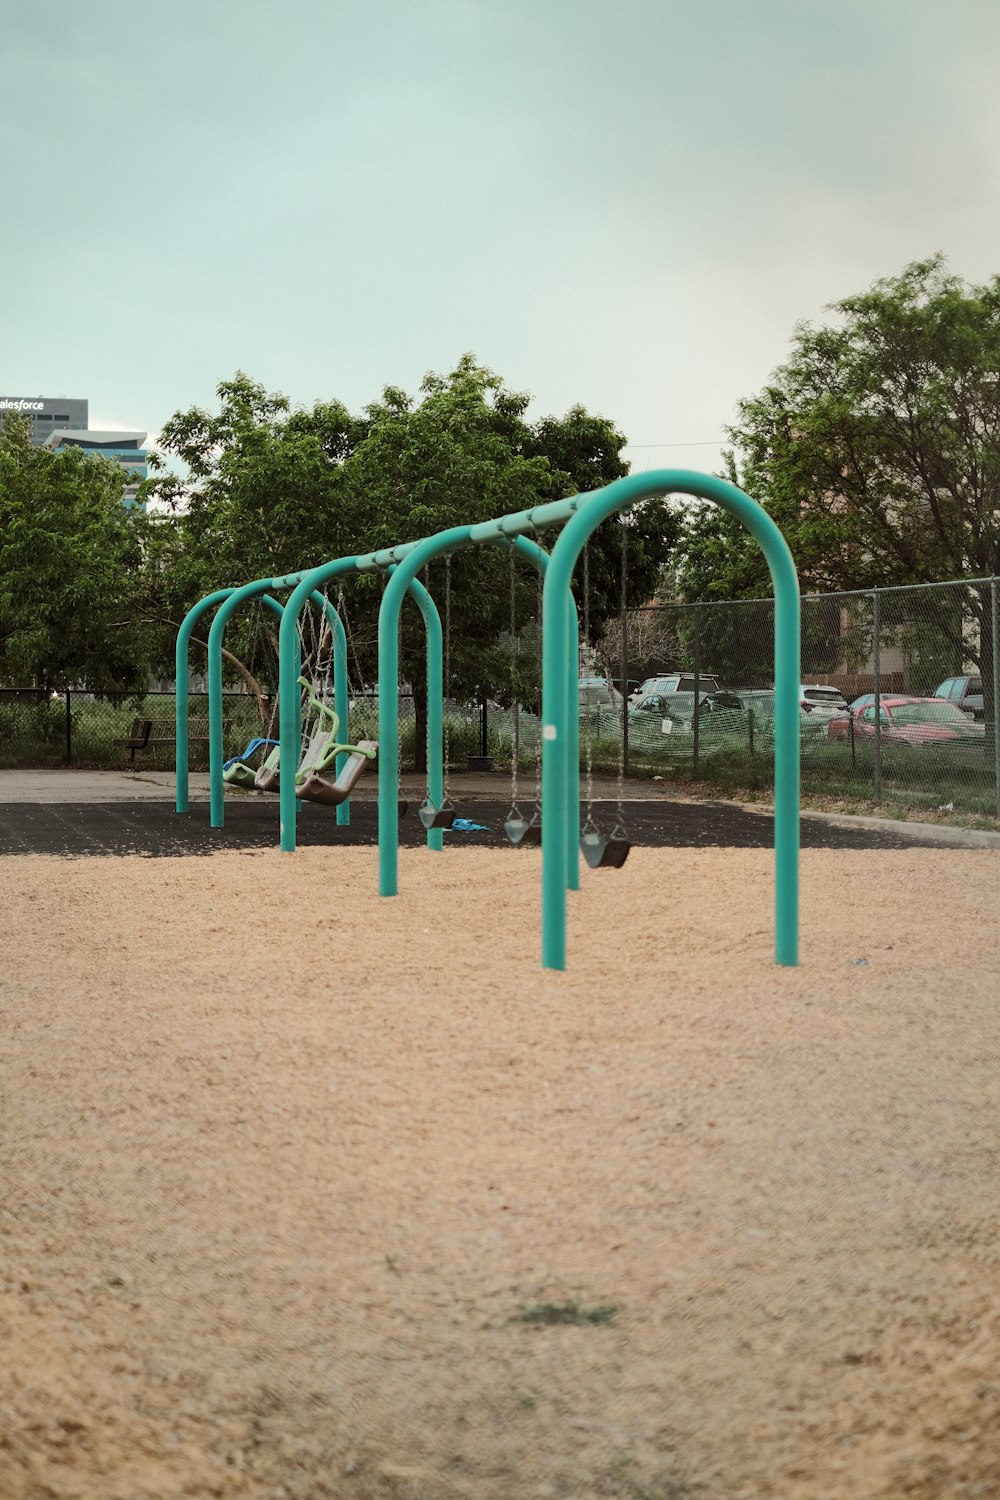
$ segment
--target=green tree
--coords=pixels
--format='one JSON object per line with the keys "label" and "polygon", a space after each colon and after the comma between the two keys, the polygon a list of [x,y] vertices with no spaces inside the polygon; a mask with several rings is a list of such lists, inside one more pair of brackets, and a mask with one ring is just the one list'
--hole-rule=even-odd
{"label": "green tree", "polygon": [[[791,359],[777,370],[761,394],[740,403],[740,420],[728,432],[743,458],[741,472],[730,454],[728,473],[765,504],[788,538],[803,578],[816,589],[849,589],[997,574],[1000,569],[1000,276],[981,286],[969,286],[946,271],[942,256],[935,256],[832,306],[838,320],[831,326],[799,325],[794,334]],[[767,576],[759,550],[742,528],[715,512],[692,520],[684,582],[705,597],[762,590]]]}
{"label": "green tree", "polygon": [[116,463],[74,449],[58,453],[32,446],[26,421],[9,416],[0,427],[0,676],[6,681],[56,689],[81,683],[98,691],[144,684],[151,642],[141,629],[128,627],[142,612],[142,598],[147,586],[145,547],[149,521],[141,508],[123,506],[124,472]]}
{"label": "green tree", "polygon": [[[291,413],[287,402],[240,374],[219,387],[221,411],[214,417],[197,408],[173,417],[161,434],[164,449],[188,465],[188,482],[161,472],[149,489],[177,508],[182,544],[172,574],[178,600],[256,576],[284,573],[340,555],[372,551],[455,525],[467,525],[606,483],[628,472],[620,454],[626,439],[612,423],[575,405],[564,417],[527,421],[528,395],[508,390],[501,378],[466,355],[449,375],[428,374],[415,397],[391,385],[356,418],[338,401]],[[472,549],[433,567],[429,585],[443,610],[450,571],[450,692],[457,699],[510,693],[510,559],[502,549]],[[627,530],[630,602],[641,602],[650,596],[677,524],[668,504],[646,506],[627,526],[608,524],[591,546],[591,637],[618,606],[620,536]],[[370,683],[377,672],[376,625],[380,580],[363,576],[344,585],[354,671]],[[422,699],[423,677],[422,632],[405,629],[402,668]],[[515,612],[519,624],[534,617],[537,590],[529,569],[520,564],[515,575]],[[526,697],[537,690],[537,675],[527,654],[515,664],[513,690]]]}
{"label": "green tree", "polygon": [[[741,402],[738,421],[728,432],[738,451],[727,456],[727,475],[765,505],[788,539],[805,587],[814,590],[862,589],[1000,574],[1000,276],[977,287],[949,273],[942,255],[936,255],[833,305],[834,321],[825,326],[800,325],[793,336],[791,356],[759,395]],[[759,596],[771,591],[763,555],[743,528],[720,510],[697,508],[686,523],[680,586],[689,599]],[[971,654],[988,682],[993,672],[988,591],[969,589],[966,606],[978,623],[979,648],[963,640],[957,618],[952,643],[956,658]]]}

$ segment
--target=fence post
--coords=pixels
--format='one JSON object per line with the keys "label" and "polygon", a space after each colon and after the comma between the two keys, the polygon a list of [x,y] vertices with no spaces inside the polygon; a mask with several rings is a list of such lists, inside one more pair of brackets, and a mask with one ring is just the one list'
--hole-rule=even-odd
{"label": "fence post", "polygon": [[[68,687],[65,691],[65,730],[66,762],[69,766],[72,761],[72,730],[71,707],[71,691]],[[994,627],[996,618],[995,607],[995,593],[994,596]]]}
{"label": "fence post", "polygon": [[699,772],[699,740],[700,718],[699,710],[700,684],[700,605],[695,603],[694,612],[693,662],[694,692],[693,727],[693,761],[692,766],[693,776],[697,779]]}
{"label": "fence post", "polygon": [[629,734],[628,713],[629,701],[627,668],[628,660],[628,644],[627,639],[628,617],[624,583],[625,561],[623,548],[622,564],[623,582],[621,593],[621,626],[620,685],[622,697],[622,752],[621,763],[623,776],[629,776]]}
{"label": "fence post", "polygon": [[880,668],[880,614],[878,588],[873,586],[872,595],[873,627],[873,682],[874,704],[874,753],[873,776],[873,799],[876,805],[881,802],[881,713]]}
{"label": "fence post", "polygon": [[1000,641],[998,630],[998,601],[997,578],[993,577],[991,581],[991,620],[992,662],[993,714],[993,740],[996,804],[997,819],[1000,819],[1000,724],[998,724],[998,709],[1000,709],[1000,660],[998,660],[998,645]]}

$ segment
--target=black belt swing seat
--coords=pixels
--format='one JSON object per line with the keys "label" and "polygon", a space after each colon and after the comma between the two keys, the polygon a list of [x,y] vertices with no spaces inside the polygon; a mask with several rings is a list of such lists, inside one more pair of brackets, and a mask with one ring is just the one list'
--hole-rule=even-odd
{"label": "black belt swing seat", "polygon": [[539,810],[537,806],[530,820],[525,817],[515,805],[504,824],[505,834],[510,843],[517,847],[539,847],[542,841],[542,830]]}
{"label": "black belt swing seat", "polygon": [[453,826],[456,815],[456,810],[447,801],[439,806],[427,801],[418,810],[419,817],[425,829],[449,829]]}
{"label": "black belt swing seat", "polygon": [[611,836],[605,837],[595,827],[583,832],[580,839],[580,849],[587,864],[591,869],[608,868],[620,869],[628,857],[631,846],[627,838],[616,830]]}

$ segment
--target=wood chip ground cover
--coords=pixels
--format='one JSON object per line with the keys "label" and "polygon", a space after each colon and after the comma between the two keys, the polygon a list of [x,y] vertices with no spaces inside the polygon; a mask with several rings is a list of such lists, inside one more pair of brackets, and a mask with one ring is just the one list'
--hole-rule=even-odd
{"label": "wood chip ground cover", "polygon": [[[377,899],[371,850],[317,848],[161,859],[5,859],[0,1240],[0,1494],[7,1500],[280,1500],[542,1496],[720,1500],[963,1500],[1000,1495],[999,851],[805,852],[802,967],[776,971],[771,960],[771,854],[758,850],[636,850],[621,872],[589,872],[571,903],[570,970],[558,975],[538,969],[538,854],[402,851],[400,898]],[[522,1320],[526,1307],[615,1308],[601,1322]]]}

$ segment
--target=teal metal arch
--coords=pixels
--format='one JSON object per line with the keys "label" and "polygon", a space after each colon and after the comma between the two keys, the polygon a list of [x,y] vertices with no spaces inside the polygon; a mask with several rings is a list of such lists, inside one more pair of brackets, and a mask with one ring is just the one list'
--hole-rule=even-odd
{"label": "teal metal arch", "polygon": [[234,588],[225,588],[209,594],[196,603],[186,614],[179,627],[175,647],[175,810],[179,813],[187,813],[189,806],[189,726],[188,695],[190,644],[196,622],[209,608],[225,600],[234,592]]}
{"label": "teal metal arch", "polygon": [[641,501],[670,492],[684,493],[715,502],[739,519],[759,543],[771,574],[775,600],[775,958],[778,965],[793,966],[798,962],[799,765],[799,587],[793,559],[781,532],[761,506],[728,481],[686,470],[662,470],[626,477],[584,497],[553,547],[545,579],[543,603],[542,960],[544,968],[566,968],[566,839],[551,836],[552,820],[549,809],[564,809],[567,780],[579,785],[579,764],[570,764],[570,736],[564,688],[564,662],[570,647],[567,629],[567,607],[575,565],[589,536],[603,520],[615,513],[630,510]]}
{"label": "teal metal arch", "polygon": [[[456,527],[424,538],[412,545],[398,563],[383,596],[378,625],[379,678],[379,893],[384,896],[398,895],[398,809],[395,792],[399,761],[398,687],[399,673],[398,623],[404,593],[421,568],[440,555],[478,544],[512,543],[539,568],[547,565],[547,555],[525,534],[566,519],[576,509],[577,497],[479,525]],[[443,763],[440,728],[432,741],[432,709],[436,726],[442,715],[442,690],[439,677],[433,685],[428,673],[428,800],[439,806],[444,796]],[[578,883],[576,845],[573,858],[566,849],[565,879]],[[572,691],[577,692],[576,658],[573,659]],[[576,609],[571,598],[572,626],[576,625]],[[430,748],[434,747],[434,772],[432,776]],[[562,820],[564,830],[571,820]]]}
{"label": "teal metal arch", "polygon": [[[211,827],[222,827],[224,822],[222,656],[222,641],[226,625],[233,612],[247,599],[296,586],[300,575],[286,575],[280,578],[257,580],[232,590],[219,606],[209,631],[208,644],[210,819]],[[317,590],[311,590],[312,601],[324,612],[333,632],[334,646],[334,707],[340,721],[346,726],[349,710],[346,634],[336,608]],[[297,687],[298,670],[294,670],[297,716],[294,748],[289,752],[294,786],[294,769],[298,766],[300,698]],[[342,824],[349,822],[349,810],[346,803],[337,807],[337,823]],[[283,625],[287,606],[277,605]],[[281,676],[279,654],[279,714]],[[296,628],[296,654],[298,650],[298,633]],[[344,758],[338,757],[338,770]]]}
{"label": "teal metal arch", "polygon": [[[189,811],[189,722],[187,685],[190,671],[190,645],[197,620],[212,606],[225,601],[237,591],[234,587],[214,591],[199,601],[188,611],[179,627],[175,647],[175,808],[179,814]],[[266,593],[262,601],[280,616],[283,606]]]}
{"label": "teal metal arch", "polygon": [[[685,493],[713,501],[737,516],[760,544],[771,572],[775,597],[775,850],[776,962],[789,966],[798,962],[799,725],[798,714],[799,640],[798,583],[789,548],[768,514],[739,489],[723,480],[686,470],[661,470],[626,478],[600,490],[472,526],[455,528],[380,552],[338,559],[318,568],[244,587],[292,588],[279,629],[279,706],[281,749],[281,848],[295,849],[295,766],[298,748],[297,619],[306,599],[319,584],[342,572],[392,571],[379,617],[380,703],[380,894],[395,894],[397,885],[398,621],[403,595],[409,590],[420,604],[428,634],[429,738],[428,795],[438,802],[443,794],[440,713],[432,726],[431,707],[441,703],[441,624],[429,595],[422,597],[414,575],[433,555],[481,543],[515,540],[554,524],[567,523],[550,556],[543,591],[543,799],[542,962],[546,968],[565,968],[565,892],[578,865],[579,793],[579,727],[575,698],[578,669],[578,621],[571,588],[574,568],[588,536],[607,516],[664,493]],[[178,812],[187,807],[187,699],[178,694]],[[187,646],[196,616],[215,602],[227,603],[238,590],[221,590],[201,601],[186,619],[178,636],[178,664],[184,641],[184,665],[177,681],[187,681]],[[428,845],[440,848],[440,831],[429,830]],[[218,717],[219,763],[221,768],[221,687]],[[574,692],[567,691],[571,671]]]}
{"label": "teal metal arch", "polygon": [[[298,641],[297,618],[310,594],[331,578],[354,572],[392,572],[396,566],[396,552],[407,553],[408,547],[385,552],[336,559],[301,575],[286,603],[279,632],[280,848],[291,853],[296,848],[294,766],[297,759],[299,738],[295,656]],[[440,710],[442,669],[442,634],[440,618],[432,597],[420,582],[411,578],[406,589],[417,604],[425,624],[429,702],[435,697]],[[428,783],[438,788],[442,783],[441,751],[442,729],[440,711],[435,718],[428,716]],[[438,851],[443,847],[442,830],[428,830],[427,846]],[[398,761],[392,780],[393,812],[398,824]],[[380,724],[378,771],[380,796],[384,781]],[[398,717],[398,695],[394,707]],[[432,696],[431,687],[436,684],[436,691]]]}

